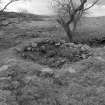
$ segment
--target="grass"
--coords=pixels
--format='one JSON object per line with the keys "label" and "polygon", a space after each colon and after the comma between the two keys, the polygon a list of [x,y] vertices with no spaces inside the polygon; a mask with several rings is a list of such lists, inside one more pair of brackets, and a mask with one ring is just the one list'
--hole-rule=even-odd
{"label": "grass", "polygon": [[[10,67],[5,71],[0,72],[0,88],[2,91],[0,92],[0,96],[2,100],[1,102],[3,102],[9,105],[35,105],[54,105],[52,104],[59,105],[104,105],[105,101],[105,77],[104,79],[105,73],[105,69],[104,71],[105,66],[104,63],[103,63],[99,61],[94,58],[90,58],[90,59],[78,63],[82,65],[84,65],[84,69],[79,70],[78,68],[75,73],[72,73],[66,70],[60,71],[47,72],[42,70],[41,67],[37,65],[32,69],[23,68],[21,63],[19,61],[18,64],[17,64]],[[27,64],[31,64],[27,62],[26,64],[24,63],[26,62],[23,63],[27,66],[29,66]],[[79,64],[77,63],[76,65],[75,63],[75,67]],[[52,74],[53,72],[53,76]],[[4,98],[4,102],[3,100]]]}
{"label": "grass", "polygon": [[[56,69],[50,68],[46,65],[40,65],[28,59],[24,59],[17,55],[14,51],[14,46],[15,48],[19,47],[20,49],[28,45],[32,42],[37,42],[41,40],[41,42],[45,39],[50,37],[51,41],[53,37],[53,39],[63,39],[68,42],[68,39],[61,27],[53,20],[38,21],[31,20],[30,22],[25,21],[17,24],[12,24],[7,27],[2,27],[2,30],[0,30],[0,85],[0,105],[104,105],[105,103],[105,56],[105,48],[93,48],[94,50],[94,54],[90,57],[80,61],[72,63],[73,64],[65,64],[62,68]],[[91,43],[95,43],[92,39],[98,40],[102,42],[102,40],[105,36],[104,26],[105,26],[104,22],[104,17],[99,17],[101,18],[88,18],[83,21],[77,30],[77,31],[73,37],[74,41],[76,42],[87,43],[91,41]],[[71,53],[71,49],[70,48],[70,52],[65,50],[61,53],[64,54],[67,52],[67,54]],[[33,58],[37,56],[36,55],[32,54]],[[52,48],[51,51],[54,51],[55,48]],[[3,71],[3,67],[6,67]]]}
{"label": "grass", "polygon": [[[37,20],[32,20],[31,17],[34,18],[32,17],[36,18],[37,16],[32,15],[34,16],[28,15],[31,16],[27,18],[31,21],[26,21],[16,24],[15,23],[10,25],[9,26],[5,28],[6,27],[2,27],[2,29],[3,35],[0,35],[1,38],[8,38],[12,40],[17,40],[17,37],[22,40],[26,38],[26,39],[28,38],[29,39],[38,37],[41,38],[50,37],[59,39],[63,39],[67,41],[68,41],[68,39],[64,31],[59,24],[55,23],[57,22],[53,20],[47,20],[39,21],[36,19]],[[103,21],[104,21],[104,17],[95,18],[91,18],[89,17],[87,18],[82,20],[81,23],[78,24],[78,26],[77,30],[73,36],[74,43],[75,42],[82,43],[91,45],[95,45],[99,46],[105,37],[105,32],[104,27],[105,25]],[[18,14],[10,13],[9,18],[11,17],[11,14],[15,16],[20,15]],[[95,39],[96,40],[99,40],[100,43],[98,44],[97,45],[97,41],[95,43]],[[47,18],[45,17],[44,17],[45,19]],[[7,35],[10,34],[12,35]],[[102,44],[104,44],[103,42]],[[11,39],[12,38],[14,39]]]}

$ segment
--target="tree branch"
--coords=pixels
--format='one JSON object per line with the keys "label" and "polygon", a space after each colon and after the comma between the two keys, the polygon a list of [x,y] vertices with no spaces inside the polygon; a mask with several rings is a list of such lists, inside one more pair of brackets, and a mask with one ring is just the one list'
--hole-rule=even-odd
{"label": "tree branch", "polygon": [[12,0],[8,2],[3,8],[3,9],[0,10],[0,11],[4,11],[6,8],[7,10],[7,8],[10,4],[14,2],[18,1],[20,0]]}
{"label": "tree branch", "polygon": [[85,11],[93,7],[99,0],[96,0],[92,5],[84,9],[83,11]]}
{"label": "tree branch", "polygon": [[66,24],[63,18],[59,16],[59,19],[58,17],[57,22],[63,26],[65,24]]}

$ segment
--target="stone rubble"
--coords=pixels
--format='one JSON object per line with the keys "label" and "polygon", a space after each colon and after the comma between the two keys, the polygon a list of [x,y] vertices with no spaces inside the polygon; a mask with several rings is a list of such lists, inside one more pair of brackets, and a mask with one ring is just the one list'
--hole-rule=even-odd
{"label": "stone rubble", "polygon": [[20,50],[18,50],[18,51],[23,58],[33,60],[33,61],[43,65],[47,65],[47,66],[56,68],[59,67],[63,67],[61,66],[68,62],[75,62],[81,60],[86,59],[90,56],[92,56],[92,47],[91,49],[88,45],[76,44],[72,43],[68,43],[62,40],[58,41],[60,40],[44,39],[46,40],[42,40],[37,42],[33,42],[29,43],[30,44],[25,46]]}

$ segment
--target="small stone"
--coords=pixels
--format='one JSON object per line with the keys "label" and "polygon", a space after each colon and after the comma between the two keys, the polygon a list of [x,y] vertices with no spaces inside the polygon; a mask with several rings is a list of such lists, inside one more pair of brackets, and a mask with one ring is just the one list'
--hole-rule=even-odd
{"label": "small stone", "polygon": [[12,85],[15,89],[19,87],[20,85],[21,84],[17,81],[12,81],[11,85],[12,83]]}
{"label": "small stone", "polygon": [[31,51],[32,48],[31,47],[27,47],[27,50],[30,51]]}
{"label": "small stone", "polygon": [[60,42],[55,44],[56,46],[60,46],[62,44]]}
{"label": "small stone", "polygon": [[4,65],[0,67],[0,71],[4,71],[8,69],[11,65]]}
{"label": "small stone", "polygon": [[70,45],[74,45],[74,43],[70,43]]}
{"label": "small stone", "polygon": [[23,50],[21,48],[20,48],[13,49],[17,52],[21,52]]}
{"label": "small stone", "polygon": [[101,56],[98,56],[94,58],[96,58],[96,59],[101,61],[104,62],[105,62],[105,58],[104,60]]}
{"label": "small stone", "polygon": [[49,51],[48,55],[46,56],[49,57],[54,57],[57,53],[54,51]]}
{"label": "small stone", "polygon": [[83,45],[85,46],[81,47],[82,50],[87,50],[91,48],[87,45]]}
{"label": "small stone", "polygon": [[83,51],[85,51],[86,50],[84,46],[82,46],[81,49]]}
{"label": "small stone", "polygon": [[98,93],[103,92],[105,91],[105,87],[101,86],[102,87],[97,87],[97,91]]}
{"label": "small stone", "polygon": [[71,73],[76,73],[76,70],[74,68],[70,67],[69,66],[68,71]]}
{"label": "small stone", "polygon": [[83,45],[82,44],[78,44],[78,46],[80,49]]}
{"label": "small stone", "polygon": [[64,72],[76,73],[76,69],[75,68],[70,66],[66,64],[67,65],[64,65],[62,69],[60,70],[61,74],[63,72],[66,73]]}
{"label": "small stone", "polygon": [[46,47],[45,46],[41,46],[40,49],[40,50],[42,53],[46,53]]}
{"label": "small stone", "polygon": [[47,48],[45,46],[41,46],[41,49],[45,50]]}
{"label": "small stone", "polygon": [[64,44],[65,43],[67,42],[64,40],[60,40],[60,42]]}
{"label": "small stone", "polygon": [[65,43],[65,46],[70,47],[72,45],[69,43]]}
{"label": "small stone", "polygon": [[86,57],[86,55],[84,54],[82,54],[82,58],[85,59]]}
{"label": "small stone", "polygon": [[37,47],[37,43],[32,43],[32,47]]}
{"label": "small stone", "polygon": [[44,68],[40,71],[45,72],[53,72],[53,70],[49,68]]}

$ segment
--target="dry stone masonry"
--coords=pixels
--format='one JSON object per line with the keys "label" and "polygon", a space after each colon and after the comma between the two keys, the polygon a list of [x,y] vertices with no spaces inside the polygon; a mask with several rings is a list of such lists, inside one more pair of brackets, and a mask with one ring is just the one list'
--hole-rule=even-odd
{"label": "dry stone masonry", "polygon": [[66,43],[65,41],[61,40],[56,40],[47,39],[39,41],[35,42],[32,42],[25,46],[20,50],[18,50],[19,54],[25,59],[29,59],[40,64],[50,66],[48,67],[57,68],[61,68],[65,63],[69,63],[76,62],[80,60],[86,59],[90,56],[92,56],[92,49],[87,45],[78,44],[70,43]]}

